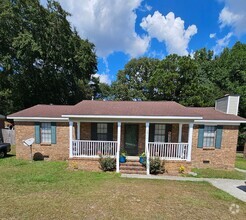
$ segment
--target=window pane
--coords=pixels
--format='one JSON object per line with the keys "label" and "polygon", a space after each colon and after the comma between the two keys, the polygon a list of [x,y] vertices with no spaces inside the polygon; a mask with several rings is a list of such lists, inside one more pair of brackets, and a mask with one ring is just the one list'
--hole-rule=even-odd
{"label": "window pane", "polygon": [[107,141],[107,134],[97,134],[97,140]]}
{"label": "window pane", "polygon": [[165,131],[166,127],[165,124],[155,124],[155,130],[154,141],[157,142],[165,142]]}
{"label": "window pane", "polygon": [[97,133],[107,133],[107,124],[103,123],[105,124],[99,123],[97,125]]}
{"label": "window pane", "polygon": [[41,123],[41,142],[44,143],[51,143],[51,123]]}
{"label": "window pane", "polygon": [[216,127],[214,126],[205,126],[204,129],[204,139],[203,143],[204,141],[203,145],[206,147],[212,147],[216,144],[215,143]]}

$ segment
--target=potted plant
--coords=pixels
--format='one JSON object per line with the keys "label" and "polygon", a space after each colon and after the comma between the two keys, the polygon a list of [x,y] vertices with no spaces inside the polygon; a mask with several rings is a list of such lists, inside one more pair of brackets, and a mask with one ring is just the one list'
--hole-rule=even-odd
{"label": "potted plant", "polygon": [[125,163],[126,161],[127,152],[123,149],[120,151],[120,155],[119,162],[121,163]]}
{"label": "potted plant", "polygon": [[146,156],[145,152],[144,152],[140,154],[139,157],[139,161],[141,164],[145,164],[146,160]]}

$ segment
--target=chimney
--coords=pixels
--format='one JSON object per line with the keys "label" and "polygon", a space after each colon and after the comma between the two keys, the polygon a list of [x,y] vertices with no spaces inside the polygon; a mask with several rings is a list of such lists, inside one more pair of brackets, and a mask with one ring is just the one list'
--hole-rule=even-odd
{"label": "chimney", "polygon": [[215,101],[215,110],[223,112],[227,114],[229,114],[238,115],[238,111],[239,103],[240,96],[238,95],[232,95],[226,94],[224,97],[220,98]]}

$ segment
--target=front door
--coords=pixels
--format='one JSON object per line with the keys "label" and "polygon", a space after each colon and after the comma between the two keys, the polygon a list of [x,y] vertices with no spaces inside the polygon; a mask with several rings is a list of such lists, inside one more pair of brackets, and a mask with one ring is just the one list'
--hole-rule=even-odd
{"label": "front door", "polygon": [[138,125],[136,124],[126,124],[125,127],[125,150],[127,151],[127,155],[130,156],[137,156],[138,154]]}

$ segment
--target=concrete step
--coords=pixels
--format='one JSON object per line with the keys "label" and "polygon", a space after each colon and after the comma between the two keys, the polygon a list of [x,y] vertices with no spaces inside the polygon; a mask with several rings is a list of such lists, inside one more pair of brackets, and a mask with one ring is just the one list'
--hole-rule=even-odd
{"label": "concrete step", "polygon": [[142,166],[142,164],[138,162],[128,162],[124,163],[121,163],[120,166]]}
{"label": "concrete step", "polygon": [[120,170],[129,170],[142,171],[146,171],[146,168],[142,166],[120,166]]}
{"label": "concrete step", "polygon": [[139,174],[146,175],[146,171],[134,170],[120,170],[120,173],[125,174]]}

